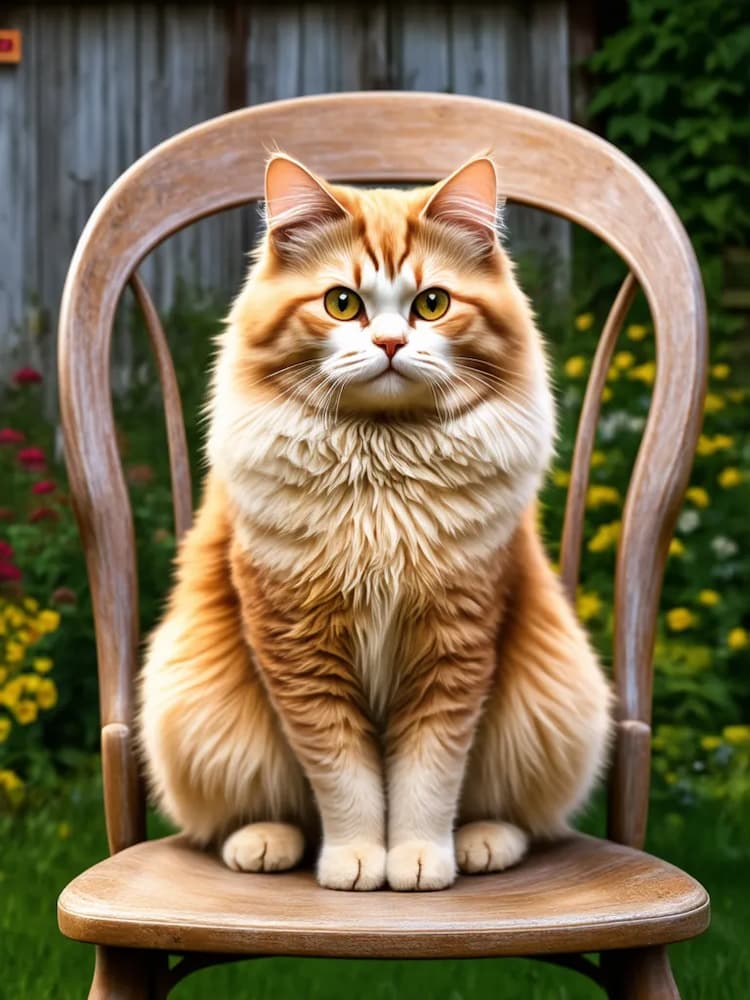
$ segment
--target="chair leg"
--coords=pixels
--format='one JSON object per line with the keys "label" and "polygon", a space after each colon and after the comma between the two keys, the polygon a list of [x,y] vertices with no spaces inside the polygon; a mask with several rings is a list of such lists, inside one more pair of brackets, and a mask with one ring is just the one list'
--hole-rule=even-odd
{"label": "chair leg", "polygon": [[666,946],[655,946],[646,948],[603,953],[601,957],[607,984],[609,1000],[681,1000],[671,969]]}
{"label": "chair leg", "polygon": [[156,1000],[157,995],[156,988],[155,964],[161,957],[158,953],[97,945],[94,977],[87,1000]]}

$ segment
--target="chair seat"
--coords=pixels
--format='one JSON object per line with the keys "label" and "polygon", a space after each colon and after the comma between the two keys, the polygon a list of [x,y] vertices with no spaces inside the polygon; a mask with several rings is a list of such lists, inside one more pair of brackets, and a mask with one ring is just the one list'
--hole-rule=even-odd
{"label": "chair seat", "polygon": [[460,877],[452,888],[436,893],[340,892],[319,888],[310,870],[276,874],[246,874],[229,871],[216,857],[196,849],[180,836],[137,844],[90,868],[65,887],[58,902],[59,927],[66,936],[81,941],[108,945],[181,951],[336,957],[464,957],[579,952],[667,943],[695,936],[709,925],[709,898],[700,883],[673,866],[652,856],[603,840],[575,835],[564,841],[535,849],[522,864],[504,873]]}

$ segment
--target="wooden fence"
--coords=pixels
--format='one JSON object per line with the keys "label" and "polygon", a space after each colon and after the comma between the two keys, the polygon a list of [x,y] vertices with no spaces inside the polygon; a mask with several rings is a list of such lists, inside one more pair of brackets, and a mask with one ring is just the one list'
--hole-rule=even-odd
{"label": "wooden fence", "polygon": [[[565,0],[530,0],[524,3],[408,3],[330,4],[108,3],[13,4],[0,7],[0,28],[18,28],[23,34],[23,58],[19,65],[0,65],[0,371],[17,361],[34,363],[50,373],[54,368],[54,326],[64,277],[79,234],[101,194],[128,165],[167,136],[234,107],[304,94],[355,89],[390,88],[458,92],[514,101],[569,118],[569,11]],[[178,280],[228,296],[238,287],[253,234],[253,211],[246,207],[206,220],[175,236],[154,253],[142,272],[160,308],[173,302]],[[530,246],[554,252],[558,259],[567,257],[567,226],[559,221],[519,208],[511,219],[511,244],[524,250]]]}

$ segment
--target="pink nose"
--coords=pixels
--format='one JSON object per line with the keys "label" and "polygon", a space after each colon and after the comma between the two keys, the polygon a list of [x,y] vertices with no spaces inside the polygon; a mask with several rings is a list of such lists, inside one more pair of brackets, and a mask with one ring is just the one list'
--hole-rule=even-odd
{"label": "pink nose", "polygon": [[374,343],[385,351],[388,358],[392,359],[397,351],[406,343],[405,339],[401,336],[391,337],[380,336],[372,339]]}

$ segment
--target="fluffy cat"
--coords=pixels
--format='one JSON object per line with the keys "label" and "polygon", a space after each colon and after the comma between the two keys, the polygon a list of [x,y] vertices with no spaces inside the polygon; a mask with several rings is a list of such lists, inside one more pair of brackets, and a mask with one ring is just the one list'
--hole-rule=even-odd
{"label": "fluffy cat", "polygon": [[560,835],[603,765],[610,726],[610,688],[544,553],[535,522],[535,497],[553,449],[554,411],[540,335],[496,233],[497,179],[492,160],[478,156],[435,187],[411,190],[357,190],[328,184],[280,153],[268,163],[266,181],[267,232],[221,339],[210,399],[209,471],[199,512],[179,551],[177,576],[164,619],[151,638],[142,677],[140,733],[152,787],[161,807],[197,844],[218,846],[227,865],[242,871],[278,871],[297,865],[307,846],[317,850],[317,880],[333,890],[427,890],[448,887],[461,872],[498,871],[520,860],[530,839]]}

